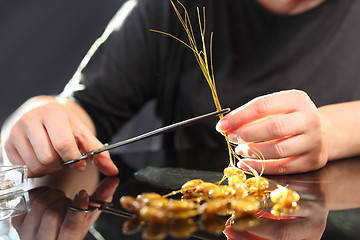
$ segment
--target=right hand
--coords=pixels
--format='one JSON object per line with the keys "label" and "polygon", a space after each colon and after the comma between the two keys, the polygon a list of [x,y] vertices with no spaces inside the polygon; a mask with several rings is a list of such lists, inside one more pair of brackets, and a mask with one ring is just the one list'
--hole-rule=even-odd
{"label": "right hand", "polygon": [[[28,177],[38,177],[58,171],[63,167],[60,163],[81,157],[81,152],[89,152],[104,146],[95,136],[95,129],[90,118],[84,110],[77,104],[68,100],[60,101],[57,98],[49,96],[39,96],[31,99],[22,106],[7,122],[4,126],[1,133],[2,145],[10,162],[14,165],[28,165]],[[111,176],[115,175],[119,172],[112,161],[108,152],[104,152],[95,156],[93,160],[98,169],[106,175]],[[82,161],[70,166],[82,172],[86,166],[86,161]]]}
{"label": "right hand", "polygon": [[[329,119],[320,113],[319,109],[305,92],[298,90],[287,90],[258,97],[244,105],[232,111],[221,119],[216,127],[218,131],[228,136],[230,141],[238,145],[235,149],[236,153],[246,158],[240,161],[240,167],[247,169],[248,164],[260,173],[264,167],[264,174],[279,175],[301,173],[319,169],[327,164],[329,153]],[[254,154],[253,149],[261,154],[265,160],[259,158],[258,154]]]}

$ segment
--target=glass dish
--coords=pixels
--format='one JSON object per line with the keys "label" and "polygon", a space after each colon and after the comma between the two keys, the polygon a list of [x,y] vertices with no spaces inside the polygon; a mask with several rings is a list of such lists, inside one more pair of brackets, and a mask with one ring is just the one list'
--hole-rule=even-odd
{"label": "glass dish", "polygon": [[8,194],[0,199],[0,221],[4,220],[8,218],[17,216],[26,213],[30,211],[30,207],[29,196],[28,192],[25,192],[21,190],[19,190],[19,191]]}
{"label": "glass dish", "polygon": [[15,192],[22,191],[23,191],[25,187],[27,184],[27,167],[25,166],[0,166],[0,200],[7,197],[7,195],[10,195]]}

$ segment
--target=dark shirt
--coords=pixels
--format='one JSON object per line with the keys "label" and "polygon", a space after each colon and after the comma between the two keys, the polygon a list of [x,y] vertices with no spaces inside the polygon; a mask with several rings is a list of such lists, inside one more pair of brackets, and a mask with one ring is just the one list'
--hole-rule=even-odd
{"label": "dark shirt", "polygon": [[[196,7],[205,7],[206,17],[206,40],[209,48],[210,40],[210,32],[214,32],[213,45],[213,62],[215,78],[218,94],[222,106],[234,109],[258,96],[288,89],[298,89],[306,91],[317,106],[360,99],[360,82],[357,78],[360,74],[360,33],[358,29],[360,18],[360,2],[352,0],[328,0],[316,7],[304,13],[290,16],[278,15],[267,11],[254,0],[191,0],[183,2],[189,13],[194,32],[200,45],[199,31]],[[107,39],[99,45],[94,54],[90,51],[91,58],[88,63],[84,62],[72,80],[64,94],[77,100],[88,112],[93,119],[100,139],[106,141],[149,100],[156,99],[158,116],[167,124],[215,110],[210,90],[190,49],[173,38],[148,31],[154,29],[169,33],[187,42],[187,37],[173,9],[169,0],[131,0],[121,9],[122,13],[114,18],[115,27]],[[215,147],[225,143],[223,137],[214,130],[217,119],[213,119],[200,124],[177,131],[164,142],[166,147],[186,148],[195,147]],[[177,4],[180,11],[181,6]]]}

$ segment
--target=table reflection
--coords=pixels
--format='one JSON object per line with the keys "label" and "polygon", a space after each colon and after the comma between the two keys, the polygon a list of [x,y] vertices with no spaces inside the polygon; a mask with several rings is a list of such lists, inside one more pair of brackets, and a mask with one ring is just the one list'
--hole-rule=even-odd
{"label": "table reflection", "polygon": [[[198,224],[198,220],[172,223],[171,229],[151,228],[144,228],[135,218],[130,221],[128,217],[122,217],[96,211],[89,213],[73,211],[68,208],[68,204],[80,208],[86,209],[89,205],[89,195],[93,199],[112,203],[112,208],[123,211],[119,202],[120,196],[128,195],[135,196],[144,192],[155,192],[161,194],[165,194],[180,188],[182,184],[191,179],[198,178],[211,182],[217,182],[222,177],[222,169],[227,166],[227,153],[221,150],[207,150],[205,151],[168,151],[145,153],[123,154],[113,154],[113,159],[120,171],[118,177],[114,178],[100,177],[101,181],[95,185],[97,177],[91,176],[88,182],[83,175],[66,178],[61,173],[54,176],[62,184],[54,184],[54,179],[43,181],[29,191],[31,209],[29,213],[13,218],[12,223],[22,239],[94,239],[94,236],[100,236],[105,239],[143,239],[152,234],[154,239],[175,239],[179,236],[191,239],[255,239],[359,239],[360,232],[357,228],[360,223],[360,173],[360,159],[349,159],[329,163],[325,168],[310,173],[284,176],[267,176],[278,183],[295,190],[301,195],[300,208],[291,218],[278,218],[265,214],[255,220],[256,224],[249,224],[245,221],[229,226],[226,218],[217,218],[214,222]],[[65,179],[71,179],[69,184]],[[68,192],[70,188],[77,189]],[[73,198],[73,192],[78,192]],[[209,229],[203,226],[209,224]],[[89,187],[90,181],[94,186]],[[83,188],[81,184],[88,185]]]}

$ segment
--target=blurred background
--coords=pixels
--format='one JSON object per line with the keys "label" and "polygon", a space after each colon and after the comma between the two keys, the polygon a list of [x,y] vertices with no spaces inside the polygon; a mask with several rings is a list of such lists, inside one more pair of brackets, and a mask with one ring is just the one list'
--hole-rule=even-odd
{"label": "blurred background", "polygon": [[62,91],[63,87],[72,76],[84,56],[92,44],[102,33],[111,18],[125,0],[60,0],[0,0],[0,79],[1,83],[0,92],[0,124],[2,125],[6,118],[22,103],[31,96],[43,94],[57,94]]}

